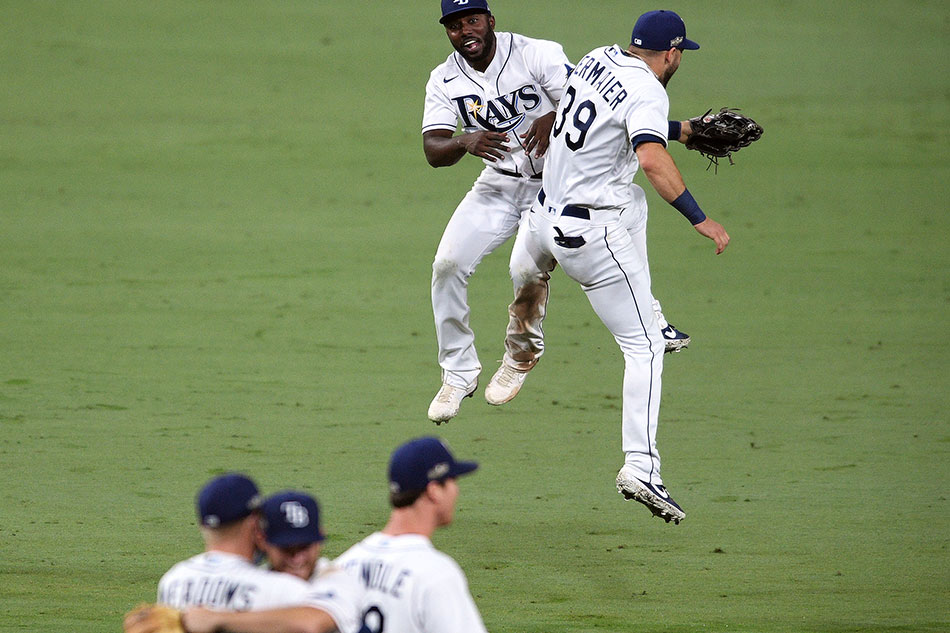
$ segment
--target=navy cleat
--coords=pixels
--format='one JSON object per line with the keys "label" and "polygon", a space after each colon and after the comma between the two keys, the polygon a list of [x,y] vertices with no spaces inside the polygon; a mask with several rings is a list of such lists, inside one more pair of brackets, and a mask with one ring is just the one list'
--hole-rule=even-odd
{"label": "navy cleat", "polygon": [[685,518],[685,513],[682,509],[672,498],[666,490],[664,486],[647,482],[636,477],[631,470],[624,466],[617,475],[617,490],[627,499],[632,499],[646,506],[654,515],[664,519],[668,524],[671,520],[675,525]]}
{"label": "navy cleat", "polygon": [[668,324],[661,330],[665,343],[665,353],[677,353],[688,347],[691,341],[690,337],[687,333],[677,330],[672,324]]}
{"label": "navy cleat", "polygon": [[665,342],[665,353],[676,353],[688,347],[691,341],[690,336],[684,332],[678,330],[668,322],[663,314],[661,306],[654,297],[653,304],[654,313],[656,318],[662,335]]}

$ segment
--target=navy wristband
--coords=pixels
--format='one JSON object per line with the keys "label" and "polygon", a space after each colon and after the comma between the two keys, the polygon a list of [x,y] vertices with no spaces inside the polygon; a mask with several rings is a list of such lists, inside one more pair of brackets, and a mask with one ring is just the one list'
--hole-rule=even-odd
{"label": "navy wristband", "polygon": [[683,193],[676,199],[670,203],[675,208],[695,226],[705,220],[706,216],[701,209],[696,201],[686,188]]}
{"label": "navy wristband", "polygon": [[669,121],[668,124],[669,128],[668,135],[668,139],[676,141],[680,138],[682,131],[682,123],[678,121]]}

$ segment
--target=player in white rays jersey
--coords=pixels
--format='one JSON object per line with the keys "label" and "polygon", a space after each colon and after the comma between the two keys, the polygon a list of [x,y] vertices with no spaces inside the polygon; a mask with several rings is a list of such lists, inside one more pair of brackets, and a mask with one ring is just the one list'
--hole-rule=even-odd
{"label": "player in white rays jersey", "polygon": [[348,549],[334,562],[361,581],[366,590],[363,626],[370,633],[487,633],[470,592],[464,573],[451,557],[435,549],[430,540],[436,530],[452,523],[459,488],[456,478],[476,470],[477,463],[456,460],[442,441],[434,437],[424,437],[407,442],[393,452],[389,467],[391,514],[385,527]]}
{"label": "player in white rays jersey", "polygon": [[259,531],[259,514],[260,498],[256,484],[249,478],[239,473],[230,473],[211,480],[200,491],[196,502],[197,512],[207,550],[175,565],[159,580],[157,602],[180,609],[197,606],[236,611],[270,608],[303,602],[310,586],[292,576],[258,568],[253,562]]}
{"label": "player in white rays jersey", "polygon": [[616,45],[591,51],[575,67],[566,86],[552,134],[541,191],[518,235],[512,254],[512,273],[525,279],[545,278],[558,261],[567,275],[581,284],[594,310],[617,340],[625,359],[622,417],[622,445],[626,461],[617,478],[619,492],[646,505],[655,515],[677,523],[686,515],[665,489],[660,473],[660,458],[656,447],[664,342],[653,307],[646,247],[646,205],[641,192],[631,181],[640,167],[657,193],[684,214],[699,233],[715,241],[718,255],[730,240],[722,226],[705,215],[689,193],[666,148],[667,136],[674,136],[667,120],[669,104],[665,86],[681,62],[683,49],[698,49],[698,44],[687,39],[684,21],[671,11],[652,11],[641,16],[634,27],[631,44],[626,50]]}
{"label": "player in white rays jersey", "polygon": [[285,624],[297,626],[296,620],[287,624],[287,618],[273,620],[272,614],[286,610],[308,626],[309,631],[357,633],[361,627],[360,618],[364,592],[361,586],[341,570],[323,575],[313,584],[289,574],[258,568],[253,561],[260,535],[260,497],[256,483],[240,473],[230,473],[213,479],[200,490],[197,500],[197,512],[207,551],[174,565],[159,581],[158,602],[184,611],[183,621],[189,633],[207,633],[220,630],[241,630],[253,633],[279,633]]}
{"label": "player in white rays jersey", "polygon": [[[486,166],[468,194],[462,199],[445,229],[433,263],[431,294],[443,384],[429,407],[428,417],[439,424],[457,415],[462,399],[474,393],[481,367],[474,345],[474,333],[469,326],[468,281],[483,257],[514,236],[523,213],[529,208],[540,187],[543,161],[556,106],[571,66],[559,44],[494,30],[495,21],[485,0],[442,0],[442,23],[456,51],[431,72],[427,86],[422,128],[424,151],[428,162],[435,167],[454,165],[467,153],[483,159]],[[547,283],[539,281],[533,288],[515,287],[516,301],[530,316],[532,331],[540,342],[540,324],[547,295]],[[537,350],[530,350],[521,359],[523,372],[533,367]],[[463,133],[454,135],[459,124]]]}

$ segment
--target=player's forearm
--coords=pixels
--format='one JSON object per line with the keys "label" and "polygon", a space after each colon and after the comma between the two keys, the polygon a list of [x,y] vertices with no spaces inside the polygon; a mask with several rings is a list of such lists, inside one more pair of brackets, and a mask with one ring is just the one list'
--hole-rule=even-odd
{"label": "player's forearm", "polygon": [[336,630],[336,624],[330,615],[323,611],[310,607],[291,607],[291,608],[246,612],[221,612],[196,609],[184,613],[183,621],[186,631],[200,633],[206,631],[227,631],[231,633],[329,633]]}
{"label": "player's forearm", "polygon": [[457,163],[468,151],[462,141],[464,135],[456,136],[433,135],[427,134],[424,137],[424,153],[429,164],[433,167],[451,166]]}
{"label": "player's forearm", "polygon": [[671,203],[681,195],[686,188],[681,174],[675,164],[672,157],[660,143],[642,143],[636,147],[636,151],[641,168],[651,185],[664,200]]}
{"label": "player's forearm", "polygon": [[659,143],[641,143],[636,149],[641,168],[658,194],[675,208],[694,226],[707,219],[699,205],[688,191],[681,175],[672,158],[663,146]]}

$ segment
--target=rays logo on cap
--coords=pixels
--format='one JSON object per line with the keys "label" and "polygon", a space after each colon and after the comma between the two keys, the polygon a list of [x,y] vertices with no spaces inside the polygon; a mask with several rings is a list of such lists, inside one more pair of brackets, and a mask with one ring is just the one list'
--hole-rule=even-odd
{"label": "rays logo on cap", "polygon": [[676,47],[683,42],[684,38],[685,37],[679,36],[671,40],[670,45],[671,49]]}
{"label": "rays logo on cap", "polygon": [[300,503],[296,501],[289,501],[281,504],[280,509],[283,513],[287,523],[296,528],[302,528],[307,526],[310,522],[309,514],[306,508]]}
{"label": "rays logo on cap", "polygon": [[449,471],[449,463],[442,462],[432,467],[427,473],[427,477],[431,480],[437,480],[445,476]]}

